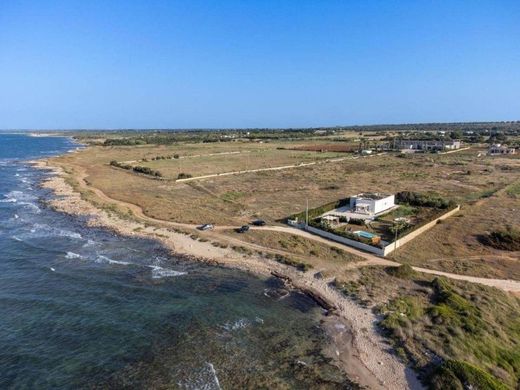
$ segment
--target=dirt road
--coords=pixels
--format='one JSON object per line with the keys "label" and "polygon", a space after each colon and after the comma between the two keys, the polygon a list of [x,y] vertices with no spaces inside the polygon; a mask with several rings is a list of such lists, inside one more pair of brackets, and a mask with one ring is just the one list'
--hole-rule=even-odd
{"label": "dirt road", "polygon": [[[355,268],[374,265],[396,267],[401,265],[400,263],[385,259],[369,253],[331,241],[302,230],[285,226],[272,225],[260,227],[251,227],[252,230],[263,230],[287,233],[299,236],[331,246],[339,248],[345,251],[365,259],[365,261],[349,263],[346,268]],[[92,191],[97,197],[106,202],[116,204],[131,210],[135,217],[144,222],[159,224],[176,228],[191,230],[196,230],[198,225],[181,223],[153,218],[146,215],[143,211],[141,207],[135,204],[114,199],[108,196],[100,189],[87,184],[86,179],[88,175],[82,167],[74,166],[79,186],[86,190]],[[444,272],[420,267],[413,267],[415,271],[442,276],[452,279],[482,284],[488,286],[495,287],[509,292],[520,293],[520,281],[504,279],[494,279],[477,277]],[[238,226],[217,226],[214,231],[208,232],[198,232],[209,236],[218,238],[252,250],[289,255],[296,257],[301,257],[285,251],[270,248],[247,242],[219,233],[222,230],[228,230],[236,228]]]}

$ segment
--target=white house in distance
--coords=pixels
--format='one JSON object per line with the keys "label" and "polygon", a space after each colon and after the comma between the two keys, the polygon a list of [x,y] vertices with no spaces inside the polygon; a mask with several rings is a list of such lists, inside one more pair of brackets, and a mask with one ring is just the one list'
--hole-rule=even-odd
{"label": "white house in distance", "polygon": [[395,207],[395,195],[391,194],[371,193],[364,193],[356,195],[350,197],[350,206],[351,212],[355,213],[371,215],[378,214]]}
{"label": "white house in distance", "polygon": [[507,145],[495,144],[488,149],[488,154],[493,156],[496,155],[511,154],[515,154],[517,150],[513,147],[508,147]]}

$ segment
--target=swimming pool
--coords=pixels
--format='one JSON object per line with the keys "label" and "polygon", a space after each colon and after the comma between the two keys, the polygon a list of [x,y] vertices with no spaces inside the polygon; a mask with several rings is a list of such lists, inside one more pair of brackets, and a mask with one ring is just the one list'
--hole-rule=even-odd
{"label": "swimming pool", "polygon": [[375,237],[379,237],[377,235],[369,232],[363,231],[359,230],[361,231],[356,231],[353,233],[359,236],[364,238],[371,239]]}

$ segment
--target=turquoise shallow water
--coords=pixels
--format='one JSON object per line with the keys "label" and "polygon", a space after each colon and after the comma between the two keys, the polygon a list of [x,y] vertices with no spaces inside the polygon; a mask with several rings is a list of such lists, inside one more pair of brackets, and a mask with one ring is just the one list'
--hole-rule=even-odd
{"label": "turquoise shallow water", "polygon": [[33,170],[24,160],[65,152],[76,147],[68,138],[35,137],[0,134],[0,388],[27,389],[124,388],[182,388],[187,389],[250,388],[351,388],[350,382],[320,351],[326,337],[319,327],[320,309],[309,298],[296,292],[283,296],[278,281],[260,279],[237,271],[204,265],[169,256],[156,242],[121,237],[100,229],[86,229],[82,221],[50,210],[40,202],[52,195],[37,186],[47,172]]}

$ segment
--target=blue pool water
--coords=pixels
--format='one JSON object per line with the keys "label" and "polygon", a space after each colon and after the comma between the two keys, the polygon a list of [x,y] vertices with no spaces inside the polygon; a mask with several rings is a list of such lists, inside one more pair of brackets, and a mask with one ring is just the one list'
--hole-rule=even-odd
{"label": "blue pool water", "polygon": [[355,231],[354,234],[356,234],[361,237],[369,239],[371,239],[375,237],[377,237],[377,235],[369,232],[363,231]]}

